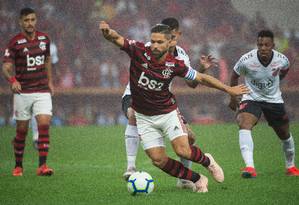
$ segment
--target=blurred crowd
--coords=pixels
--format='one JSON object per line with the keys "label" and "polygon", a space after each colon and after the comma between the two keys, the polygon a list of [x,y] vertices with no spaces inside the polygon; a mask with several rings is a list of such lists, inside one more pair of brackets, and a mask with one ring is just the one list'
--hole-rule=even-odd
{"label": "blurred crowd", "polygon": [[[45,1],[37,0],[24,1],[18,0],[0,1],[0,31],[1,35],[0,48],[2,54],[9,39],[19,32],[18,19],[20,9],[24,7],[31,7],[35,9],[38,15],[38,29],[49,34],[52,41],[51,49],[55,87],[62,88],[96,87],[101,88],[123,88],[128,81],[128,75],[129,59],[126,54],[104,40],[98,29],[99,20],[105,20],[122,35],[128,38],[146,42],[149,38],[150,27],[167,17],[176,17],[179,21],[183,34],[179,43],[188,53],[194,68],[198,67],[199,57],[203,54],[212,54],[219,62],[219,67],[210,70],[210,74],[227,83],[234,64],[239,59],[240,55],[255,47],[256,37],[258,31],[265,28],[269,28],[273,30],[276,40],[276,49],[284,53],[289,57],[292,67],[283,85],[290,87],[299,85],[299,60],[299,30],[293,29],[283,30],[277,26],[268,25],[260,13],[256,13],[254,19],[249,19],[237,11],[229,0],[172,0],[168,1],[152,0],[75,0],[69,1],[49,0]],[[0,79],[0,86],[6,88],[8,85],[1,74]],[[184,86],[182,81],[176,80],[175,86],[180,87]],[[101,117],[94,118],[93,122],[101,122]],[[119,118],[114,116],[114,121]]]}

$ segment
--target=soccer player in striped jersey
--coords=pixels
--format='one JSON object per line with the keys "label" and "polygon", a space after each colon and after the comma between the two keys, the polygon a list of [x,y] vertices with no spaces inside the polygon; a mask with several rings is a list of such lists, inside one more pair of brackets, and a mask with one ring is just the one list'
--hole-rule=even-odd
{"label": "soccer player in striped jersey", "polygon": [[28,132],[29,122],[32,116],[36,118],[39,136],[38,139],[39,165],[37,171],[37,176],[48,176],[53,174],[53,169],[49,168],[46,163],[48,154],[49,144],[49,130],[52,113],[52,102],[51,95],[54,91],[52,80],[51,68],[50,45],[50,40],[47,34],[36,30],[37,17],[35,11],[30,8],[23,8],[20,12],[19,23],[21,27],[22,31],[11,39],[5,51],[2,70],[6,78],[10,83],[14,99],[14,114],[16,121],[16,135],[13,142],[16,163],[13,172],[13,176],[23,176],[23,157],[26,137]]}
{"label": "soccer player in striped jersey", "polygon": [[101,21],[99,27],[104,37],[126,52],[131,57],[130,72],[130,87],[132,95],[132,107],[135,113],[138,132],[140,135],[143,148],[155,166],[170,175],[179,178],[194,182],[194,191],[199,192],[208,192],[208,178],[203,175],[186,168],[182,163],[167,156],[165,148],[164,139],[167,136],[170,140],[175,153],[179,156],[200,164],[207,168],[217,182],[224,182],[224,176],[222,168],[216,163],[211,154],[204,154],[198,146],[189,144],[186,128],[177,109],[177,105],[175,97],[169,90],[170,83],[176,75],[185,79],[198,82],[226,92],[234,96],[243,94],[248,92],[247,86],[242,85],[231,87],[226,85],[211,76],[199,73],[192,68],[185,65],[183,61],[177,59],[169,53],[169,49],[172,42],[172,34],[169,26],[162,24],[155,25],[151,30],[151,47],[146,47],[143,43],[126,39],[110,28],[106,22]]}
{"label": "soccer player in striped jersey", "polygon": [[[134,111],[131,107],[131,98],[130,84],[128,83],[122,97],[122,107],[123,111],[128,118],[128,122],[125,133],[125,140],[127,160],[127,170],[123,175],[126,180],[130,177],[130,175],[136,171],[136,158],[139,145],[139,138],[136,125],[136,121]],[[185,65],[191,66],[189,57],[183,48],[177,45],[177,41],[178,42],[181,35],[181,32],[179,27],[179,23],[177,19],[170,17],[162,20],[161,23],[169,26],[174,37],[169,52],[176,58],[184,61]],[[214,57],[208,56],[201,56],[200,61],[201,65],[200,72],[203,72],[215,65]],[[194,133],[191,129],[186,120],[182,116],[184,124],[185,124],[187,129],[189,142],[190,144],[194,144],[196,139]],[[193,183],[187,180],[179,179],[177,183],[177,187],[182,188],[189,188],[193,187]],[[183,158],[179,158],[185,167],[191,168],[192,162]],[[186,81],[187,85],[193,88],[197,86],[197,83],[190,81]],[[151,42],[148,42],[145,46],[149,47]]]}
{"label": "soccer player in striped jersey", "polygon": [[299,176],[299,171],[295,164],[295,149],[294,140],[289,129],[289,119],[284,107],[284,102],[281,95],[280,86],[280,82],[286,75],[289,69],[289,63],[288,58],[274,49],[274,36],[272,31],[268,30],[263,30],[258,33],[257,40],[257,49],[252,50],[241,57],[234,67],[234,70],[231,77],[231,86],[234,86],[238,84],[238,80],[241,75],[245,77],[245,83],[251,91],[249,94],[243,95],[240,105],[237,97],[231,97],[230,108],[236,111],[239,103],[237,118],[237,120],[239,127],[239,141],[241,154],[245,163],[245,167],[242,172],[241,176],[244,178],[255,178],[257,175],[254,164],[253,155],[254,144],[253,143],[251,131],[256,124],[263,113],[268,123],[273,129],[281,141],[282,143],[282,147],[285,157],[286,174],[292,176]]}

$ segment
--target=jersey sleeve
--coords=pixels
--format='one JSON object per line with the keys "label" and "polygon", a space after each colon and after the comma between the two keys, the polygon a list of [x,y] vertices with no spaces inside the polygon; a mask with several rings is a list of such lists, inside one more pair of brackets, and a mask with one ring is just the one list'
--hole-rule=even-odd
{"label": "jersey sleeve", "polygon": [[144,48],[144,44],[140,42],[138,42],[134,40],[124,39],[124,46],[121,48],[120,49],[126,52],[130,57],[134,57],[136,50],[137,47]]}
{"label": "jersey sleeve", "polygon": [[187,80],[195,80],[197,74],[196,70],[195,70],[190,66],[185,65],[184,61],[179,61],[178,65],[179,67],[177,75]]}
{"label": "jersey sleeve", "polygon": [[16,50],[15,49],[14,42],[10,42],[7,47],[6,47],[4,52],[3,63],[9,62],[14,63]]}
{"label": "jersey sleeve", "polygon": [[289,61],[287,57],[284,57],[282,64],[281,70],[288,70],[290,65]]}
{"label": "jersey sleeve", "polygon": [[244,74],[244,71],[246,67],[244,64],[244,62],[242,58],[240,59],[239,59],[237,63],[235,65],[233,69],[235,73],[236,73],[240,76],[243,72]]}

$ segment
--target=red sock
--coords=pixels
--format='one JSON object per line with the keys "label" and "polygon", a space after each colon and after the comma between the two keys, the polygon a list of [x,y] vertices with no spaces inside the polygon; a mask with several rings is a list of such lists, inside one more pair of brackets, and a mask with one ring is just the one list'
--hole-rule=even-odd
{"label": "red sock", "polygon": [[38,126],[38,131],[39,135],[38,138],[38,142],[39,160],[39,166],[40,166],[46,163],[47,158],[48,154],[49,144],[49,125],[42,125]]}
{"label": "red sock", "polygon": [[25,145],[25,141],[27,133],[27,130],[17,129],[16,132],[16,136],[13,142],[14,149],[15,159],[16,164],[15,167],[22,167],[23,156],[24,152]]}
{"label": "red sock", "polygon": [[208,167],[210,165],[210,161],[208,157],[206,157],[202,151],[196,146],[192,145],[190,146],[191,150],[191,157],[190,159],[191,161],[199,163],[206,167]]}
{"label": "red sock", "polygon": [[168,158],[168,160],[165,166],[162,168],[160,169],[162,170],[168,174],[175,177],[192,181],[194,183],[200,179],[200,175],[197,173],[187,168],[181,163],[180,162],[170,158]]}

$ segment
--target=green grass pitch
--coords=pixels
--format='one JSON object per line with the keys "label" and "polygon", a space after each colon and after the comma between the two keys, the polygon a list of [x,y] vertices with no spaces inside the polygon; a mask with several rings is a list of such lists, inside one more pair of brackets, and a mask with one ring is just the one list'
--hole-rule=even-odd
{"label": "green grass pitch", "polygon": [[[50,177],[37,177],[36,172],[38,157],[37,151],[33,150],[31,135],[28,135],[25,152],[23,177],[14,177],[10,175],[14,164],[14,160],[11,142],[15,132],[14,128],[8,127],[0,127],[0,205],[7,205],[26,204],[30,205],[39,204],[45,205],[50,204],[56,205],[63,204],[158,204],[162,205],[169,204],[266,204],[299,204],[299,177],[289,177],[285,175],[284,162],[280,141],[266,124],[258,124],[253,133],[255,145],[255,163],[258,174],[257,179],[241,179],[240,174],[240,169],[243,165],[238,143],[237,125],[233,124],[222,124],[224,125],[192,126],[197,136],[197,144],[206,152],[210,152],[223,168],[225,175],[225,181],[221,184],[216,183],[203,167],[193,163],[193,169],[201,172],[209,177],[209,193],[194,193],[188,190],[180,190],[175,187],[176,179],[167,175],[153,166],[140,147],[136,164],[138,169],[149,172],[155,180],[155,191],[148,196],[132,196],[127,192],[126,183],[121,177],[126,167],[125,149],[123,133],[125,128],[121,126],[103,127],[51,127],[51,142],[48,165],[55,169],[55,174]],[[299,123],[292,123],[291,128],[295,140],[297,154],[299,151]],[[168,141],[167,151],[170,156],[175,157]],[[296,161],[299,166],[298,155]]]}

